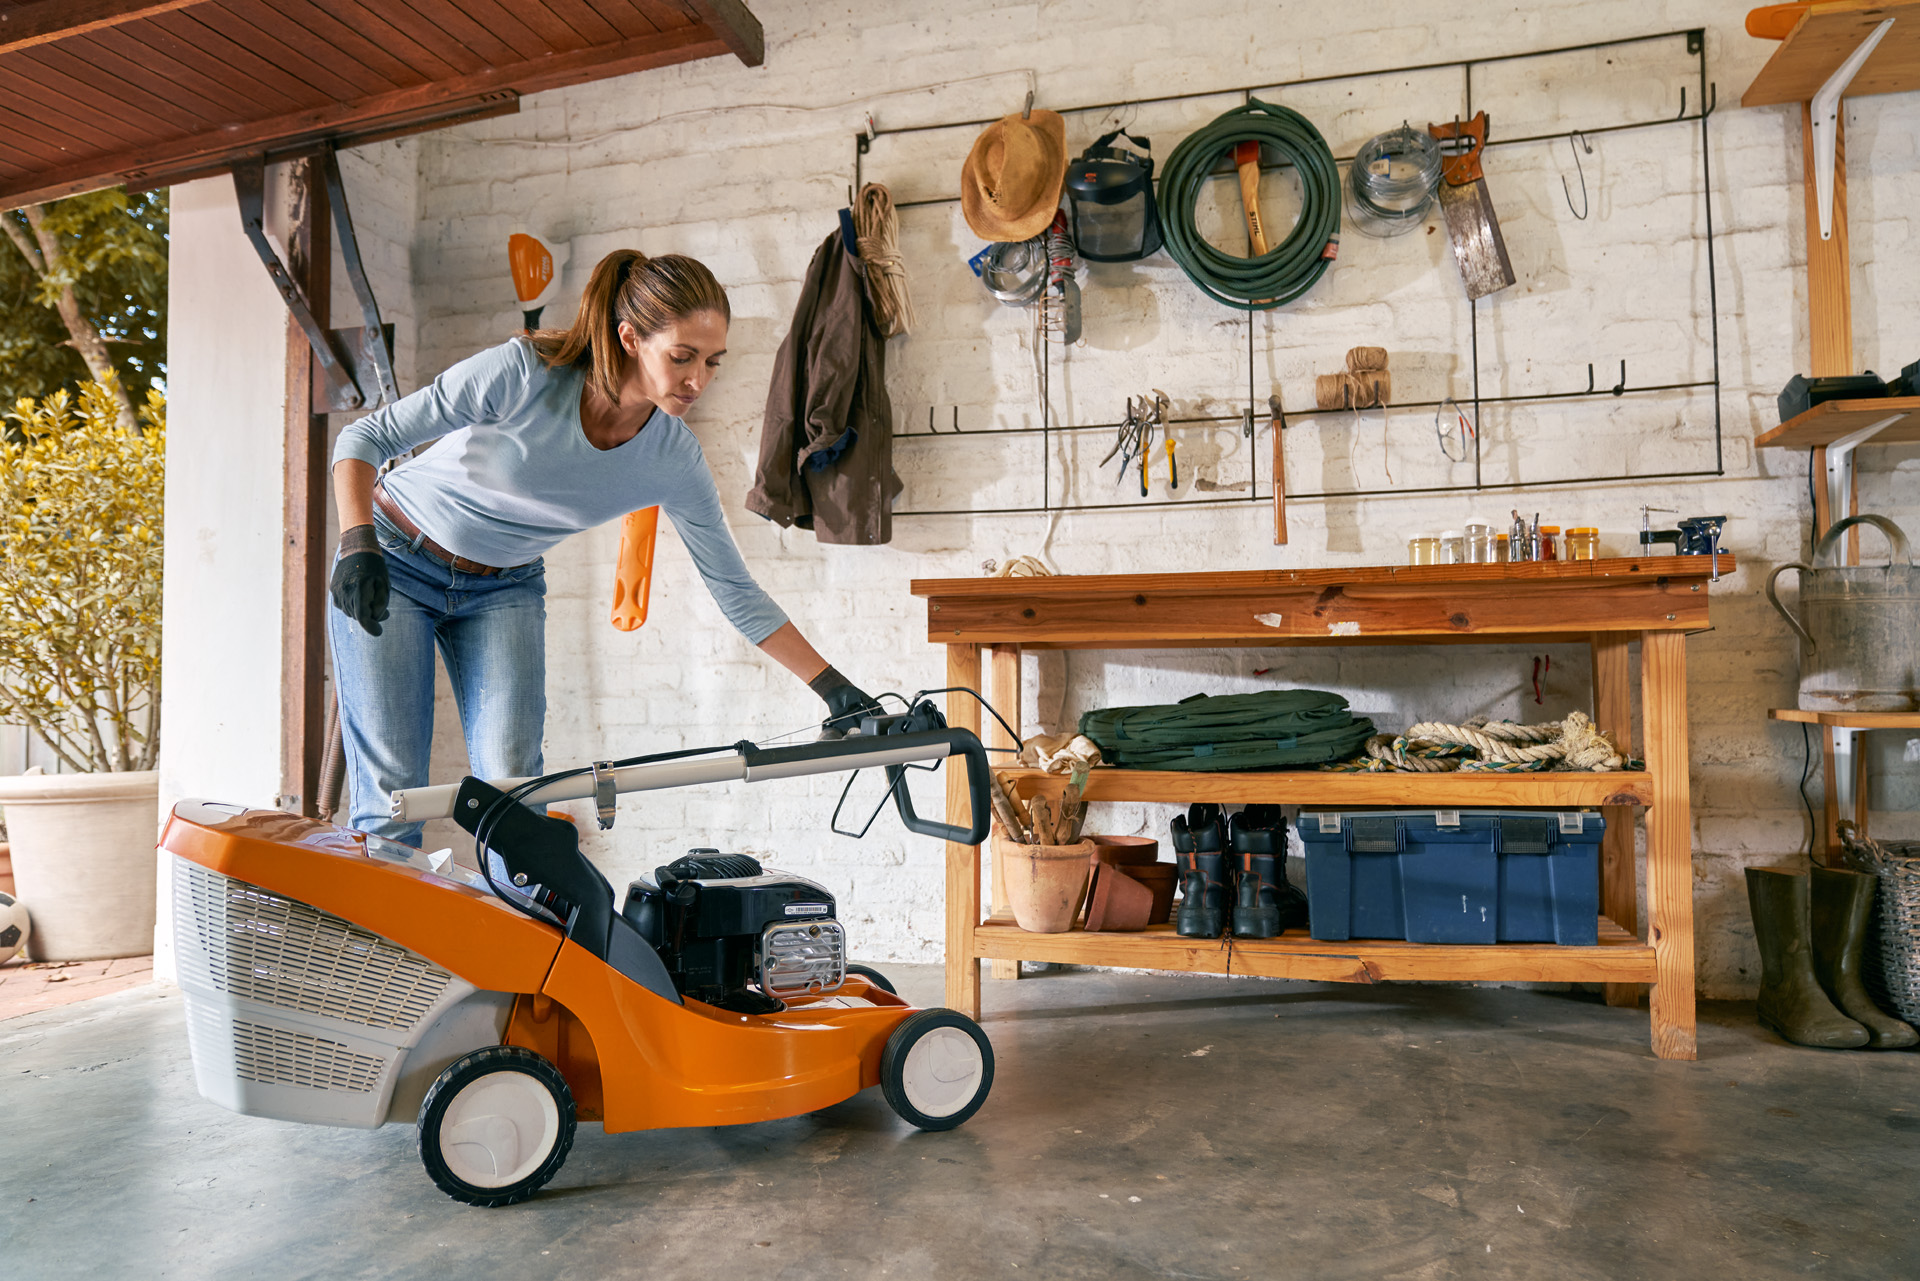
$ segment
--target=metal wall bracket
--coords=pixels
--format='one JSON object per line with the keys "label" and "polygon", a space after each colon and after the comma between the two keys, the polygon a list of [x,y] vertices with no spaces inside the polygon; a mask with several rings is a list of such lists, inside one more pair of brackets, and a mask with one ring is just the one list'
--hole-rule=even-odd
{"label": "metal wall bracket", "polygon": [[324,329],[315,317],[308,300],[265,235],[265,162],[263,157],[235,164],[232,173],[243,229],[290,314],[307,339],[320,375],[312,381],[312,410],[316,413],[339,412],[373,407],[400,398],[392,368],[394,326],[383,323],[362,263],[334,148],[329,143],[322,148],[319,158],[329,199],[336,240],[365,324],[358,327]]}

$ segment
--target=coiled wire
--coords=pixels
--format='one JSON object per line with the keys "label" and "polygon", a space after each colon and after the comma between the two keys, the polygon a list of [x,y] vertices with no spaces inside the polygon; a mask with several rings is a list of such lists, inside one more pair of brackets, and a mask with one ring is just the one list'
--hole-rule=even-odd
{"label": "coiled wire", "polygon": [[[1338,251],[1342,199],[1341,182],[1333,153],[1316,127],[1302,115],[1286,107],[1251,99],[1246,105],[1229,110],[1180,143],[1166,162],[1160,185],[1159,202],[1167,250],[1200,291],[1224,305],[1249,309],[1270,309],[1297,299],[1319,280]],[[1229,254],[1202,239],[1195,226],[1194,214],[1203,185],[1221,155],[1248,140],[1278,152],[1294,165],[1302,186],[1303,202],[1300,216],[1289,235],[1266,254],[1251,258]]]}

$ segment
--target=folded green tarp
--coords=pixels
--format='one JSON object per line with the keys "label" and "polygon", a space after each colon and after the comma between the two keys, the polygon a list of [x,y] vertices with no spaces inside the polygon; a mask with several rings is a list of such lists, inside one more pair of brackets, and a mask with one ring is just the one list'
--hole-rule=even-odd
{"label": "folded green tarp", "polygon": [[1080,719],[1079,731],[1098,745],[1107,763],[1128,768],[1201,771],[1239,770],[1315,764],[1347,759],[1359,752],[1375,727],[1369,719],[1350,715],[1347,700],[1333,693],[1313,690],[1280,690],[1222,696],[1196,695],[1172,705],[1113,708],[1086,712]]}

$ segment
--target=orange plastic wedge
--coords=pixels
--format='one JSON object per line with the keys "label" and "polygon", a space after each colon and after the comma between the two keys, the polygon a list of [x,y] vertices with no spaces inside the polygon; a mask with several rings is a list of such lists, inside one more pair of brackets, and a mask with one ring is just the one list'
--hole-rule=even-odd
{"label": "orange plastic wedge", "polygon": [[644,624],[647,617],[658,524],[659,508],[655,506],[628,513],[623,522],[610,621],[615,629],[625,632],[636,630]]}

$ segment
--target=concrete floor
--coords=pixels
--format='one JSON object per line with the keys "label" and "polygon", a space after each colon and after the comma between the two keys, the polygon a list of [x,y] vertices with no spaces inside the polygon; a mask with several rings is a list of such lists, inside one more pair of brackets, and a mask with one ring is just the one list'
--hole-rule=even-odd
{"label": "concrete floor", "polygon": [[[985,1109],[957,1132],[925,1136],[898,1122],[875,1090],[813,1116],[755,1126],[608,1136],[585,1124],[557,1181],[528,1204],[496,1212],[456,1206],[425,1179],[409,1126],[370,1132],[301,1127],[231,1115],[195,1095],[177,994],[151,987],[0,1023],[0,1262],[8,1277],[413,1277],[508,1278],[1145,1277],[1655,1278],[1920,1275],[1920,1053],[1815,1052],[1787,1046],[1754,1026],[1750,1006],[1706,1006],[1697,1064],[1651,1059],[1645,1013],[1610,1009],[1584,994],[1382,986],[1369,988],[1071,972],[987,988],[998,1080]],[[935,967],[889,967],[910,1000],[938,1001]]]}

